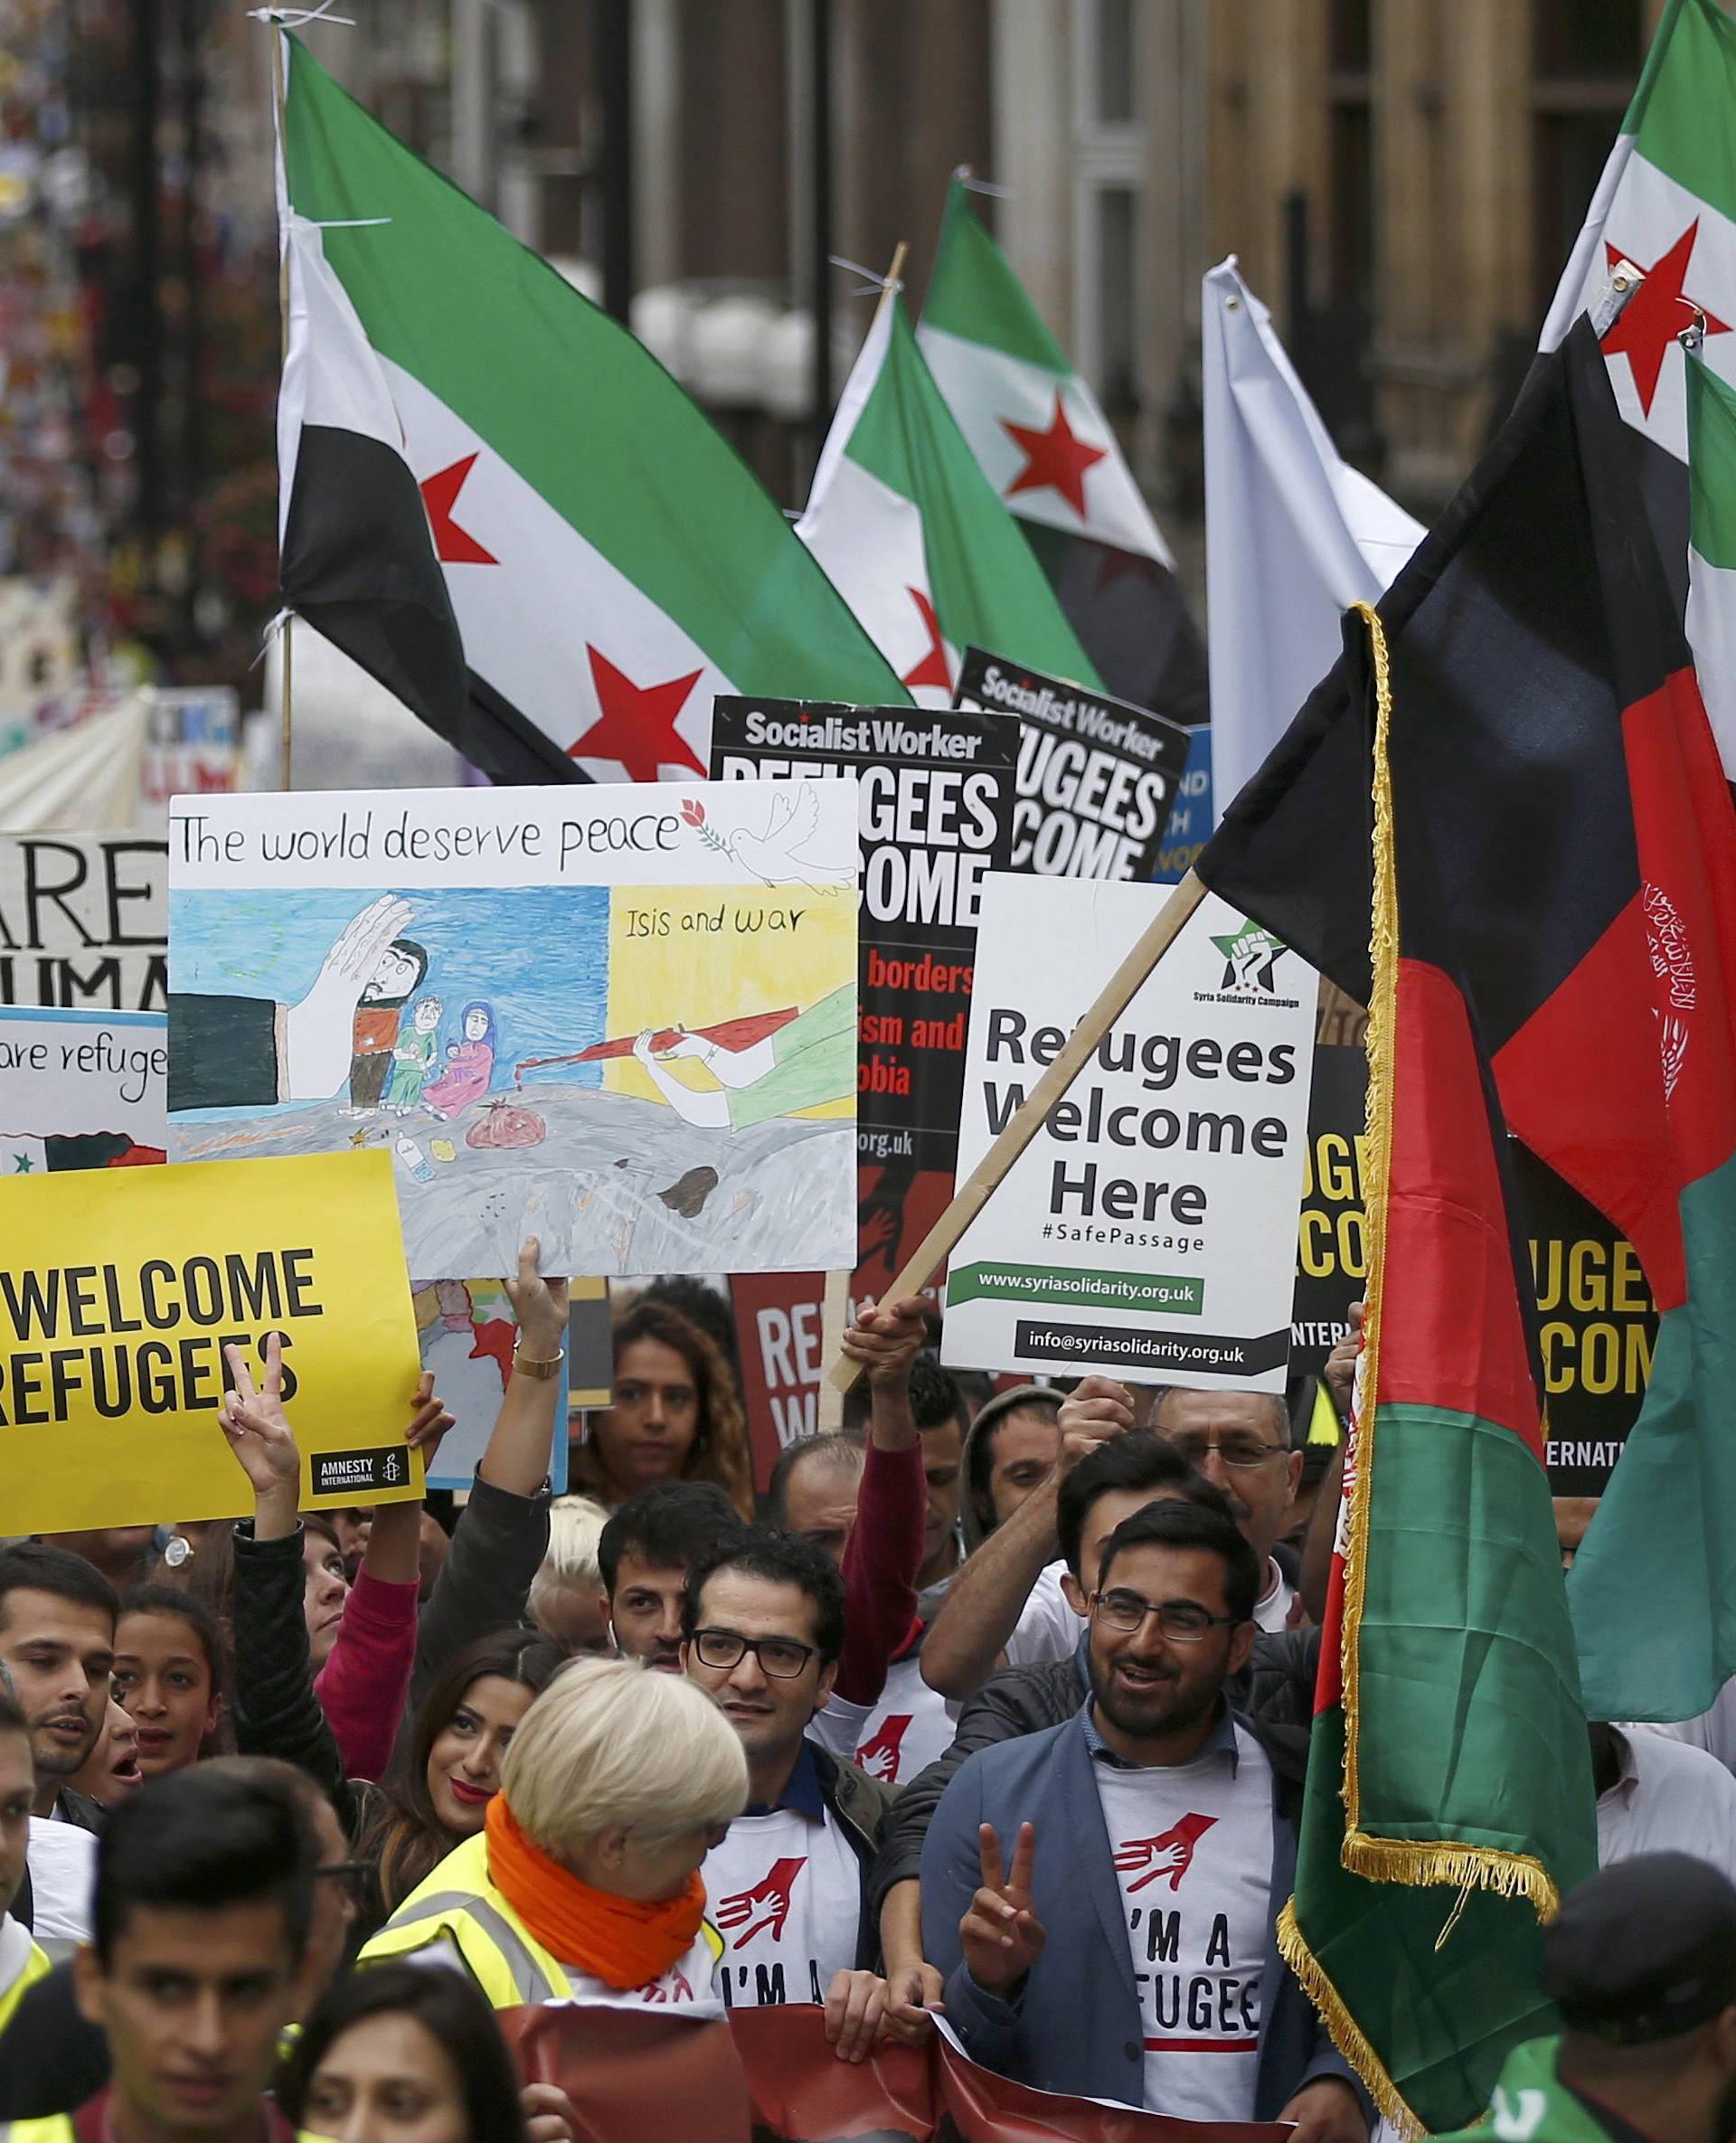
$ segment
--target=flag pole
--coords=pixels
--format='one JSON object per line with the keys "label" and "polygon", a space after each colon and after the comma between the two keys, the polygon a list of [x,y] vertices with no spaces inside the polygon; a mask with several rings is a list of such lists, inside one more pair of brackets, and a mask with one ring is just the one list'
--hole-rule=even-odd
{"label": "flag pole", "polygon": [[[1048,1114],[1064,1097],[1113,1023],[1127,1007],[1200,905],[1208,888],[1191,868],[1176,885],[1071,1034],[1066,1044],[1010,1119],[882,1298],[888,1302],[918,1292],[929,1282],[1036,1134]],[[848,1392],[860,1374],[859,1365],[839,1355],[831,1363],[826,1375],[840,1391]]]}
{"label": "flag pole", "polygon": [[[293,729],[293,615],[286,611],[281,624],[280,721],[280,788],[287,793],[292,788]],[[267,16],[271,40],[271,67],[277,154],[286,192],[280,198],[287,202],[287,171],[285,164],[287,92],[283,55],[284,31],[276,20]],[[289,255],[287,229],[280,222],[278,292],[280,321],[280,376],[289,351]]]}

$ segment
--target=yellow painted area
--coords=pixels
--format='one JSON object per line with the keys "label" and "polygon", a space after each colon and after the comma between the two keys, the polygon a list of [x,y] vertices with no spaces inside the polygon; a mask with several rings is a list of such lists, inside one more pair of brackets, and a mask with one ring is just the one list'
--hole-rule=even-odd
{"label": "yellow painted area", "polygon": [[[851,889],[816,893],[801,887],[748,891],[679,888],[617,890],[612,893],[608,1033],[613,1037],[684,1025],[692,1030],[726,1019],[794,1006],[802,1012],[855,979],[857,971],[857,895]],[[603,1069],[606,1090],[655,1100],[661,1099],[645,1072],[630,1057],[606,1061]],[[797,1112],[806,1119],[848,1119],[855,1113],[854,1096]],[[671,1067],[683,1082],[700,1090],[715,1084],[696,1064],[679,1061]]]}

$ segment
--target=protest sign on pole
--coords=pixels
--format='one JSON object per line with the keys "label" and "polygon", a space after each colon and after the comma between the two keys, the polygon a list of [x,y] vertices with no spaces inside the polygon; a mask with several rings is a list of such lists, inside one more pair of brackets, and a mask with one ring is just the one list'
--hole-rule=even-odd
{"label": "protest sign on pole", "polygon": [[17,1533],[237,1516],[251,1496],[217,1421],[225,1386],[224,1345],[240,1345],[259,1375],[269,1334],[283,1336],[284,1402],[303,1455],[303,1504],[380,1503],[420,1494],[421,1466],[402,1442],[420,1367],[387,1156],[374,1153],[175,1167],[121,1167],[0,1180],[0,1506]]}
{"label": "protest sign on pole", "polygon": [[1010,868],[1043,874],[1148,881],[1155,871],[1190,751],[1192,733],[1186,727],[1141,708],[1018,665],[974,646],[965,651],[954,695],[954,707],[1015,715],[1021,723]]}
{"label": "protest sign on pole", "polygon": [[524,1236],[539,1238],[544,1272],[589,1275],[824,1267],[851,1260],[855,1240],[857,800],[854,778],[835,781],[367,792],[176,799],[171,821],[171,1147],[178,1160],[377,1147],[392,1156],[410,1269],[419,1274],[511,1273]]}
{"label": "protest sign on pole", "polygon": [[166,1020],[163,1014],[0,1007],[0,1178],[77,1169],[163,1162],[166,1140]]}
{"label": "protest sign on pole", "polygon": [[125,835],[45,833],[0,836],[0,1004],[63,1006],[90,1005],[117,1010],[161,1011],[166,1003],[166,842]]}
{"label": "protest sign on pole", "polygon": [[860,1213],[854,1293],[882,1293],[888,1243],[908,1233],[907,1213],[941,1210],[949,1191],[955,1153],[980,887],[986,872],[1009,867],[1018,726],[1001,714],[934,713],[722,697],[713,710],[712,772],[716,779],[816,778],[853,771],[859,783],[863,861],[857,1116]]}
{"label": "protest sign on pole", "polygon": [[[952,1252],[942,1355],[959,1365],[1077,1374],[1100,1370],[1155,1381],[1282,1390],[1288,1353],[1296,1217],[1304,1157],[1316,977],[1280,940],[1210,895],[1102,1035],[1065,1099],[1054,1106]],[[1149,888],[993,875],[985,889],[958,1160],[961,1178],[984,1157],[1157,911],[1161,898]]]}
{"label": "protest sign on pole", "polygon": [[[1633,1245],[1520,1141],[1510,1138],[1508,1148],[1527,1229],[1538,1315],[1536,1326],[1547,1410],[1546,1465],[1554,1495],[1595,1496],[1601,1494],[1645,1396],[1656,1342],[1657,1313]],[[1363,1051],[1326,1044],[1316,1048],[1298,1239],[1292,1332],[1292,1368],[1317,1373],[1332,1347],[1348,1334],[1348,1306],[1364,1294],[1367,1269],[1362,1179],[1366,1064]]]}

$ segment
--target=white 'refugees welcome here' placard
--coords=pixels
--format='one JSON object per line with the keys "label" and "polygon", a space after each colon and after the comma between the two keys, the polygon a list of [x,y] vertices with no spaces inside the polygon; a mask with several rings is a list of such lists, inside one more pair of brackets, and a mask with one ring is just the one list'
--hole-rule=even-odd
{"label": "white 'refugees welcome here' placard", "polygon": [[[964,1236],[950,1260],[942,1353],[958,1365],[1077,1376],[1100,1371],[1143,1383],[1281,1390],[1285,1382],[1316,1000],[1316,972],[1258,923],[1209,894]],[[1167,894],[1152,886],[991,873],[982,901],[958,1154],[961,1185],[1086,1013]]]}

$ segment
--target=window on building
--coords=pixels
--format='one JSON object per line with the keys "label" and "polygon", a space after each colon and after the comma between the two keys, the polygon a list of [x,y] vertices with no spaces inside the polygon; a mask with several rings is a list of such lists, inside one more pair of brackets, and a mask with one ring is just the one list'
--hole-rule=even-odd
{"label": "window on building", "polygon": [[1144,147],[1137,81],[1139,0],[1073,0],[1074,260],[1075,358],[1111,417],[1130,414],[1138,407],[1138,363],[1135,304]]}

